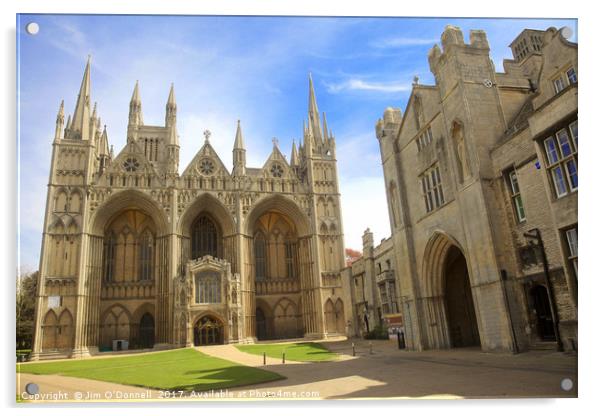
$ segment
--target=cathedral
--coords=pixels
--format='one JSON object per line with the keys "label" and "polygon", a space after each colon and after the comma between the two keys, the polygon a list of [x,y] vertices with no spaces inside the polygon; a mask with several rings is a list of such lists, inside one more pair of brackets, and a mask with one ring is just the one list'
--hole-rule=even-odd
{"label": "cathedral", "polygon": [[309,106],[301,143],[293,146],[288,160],[275,142],[271,153],[262,167],[249,167],[240,121],[233,138],[233,170],[228,170],[210,143],[211,133],[204,131],[204,144],[180,174],[176,100],[172,84],[167,100],[164,126],[150,125],[144,122],[139,84],[135,85],[130,103],[125,147],[115,155],[91,98],[91,72],[88,58],[74,112],[65,121],[63,101],[58,112],[52,150],[42,242],[34,341],[32,359],[90,356],[99,352],[129,349],[156,349],[227,343],[248,343],[260,340],[302,338],[315,339],[347,333],[344,291],[340,274],[345,264],[335,140],[323,114],[320,118],[311,75],[309,81]]}

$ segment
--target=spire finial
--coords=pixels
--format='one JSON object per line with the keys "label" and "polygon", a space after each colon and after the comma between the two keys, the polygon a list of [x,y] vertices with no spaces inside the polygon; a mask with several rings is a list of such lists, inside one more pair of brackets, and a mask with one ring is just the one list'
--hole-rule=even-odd
{"label": "spire finial", "polygon": [[175,107],[176,105],[174,89],[174,84],[172,81],[170,88],[170,90],[167,105]]}
{"label": "spire finial", "polygon": [[90,75],[91,57],[89,54],[86,64],[75,109],[72,120],[71,129],[75,134],[70,138],[76,138],[85,140],[89,139],[88,134],[89,134],[90,114],[90,97],[91,93],[90,80]]}
{"label": "spire finial", "polygon": [[203,134],[205,138],[205,143],[207,144],[209,143],[209,139],[211,135],[211,131],[207,129],[205,130],[204,130]]}
{"label": "spire finial", "polygon": [[320,126],[320,121],[319,112],[316,99],[312,77],[310,71],[309,78],[309,92],[308,115],[308,126],[310,130],[311,134],[313,134],[314,138],[318,142],[322,140],[321,136],[322,134]]}
{"label": "spire finial", "polygon": [[244,150],[244,145],[240,120],[238,120],[237,123],[237,128],[235,138],[234,149]]}
{"label": "spire finial", "polygon": [[139,82],[140,81],[136,80],[135,85],[131,99],[131,103],[135,103],[140,104],[141,100],[140,99],[139,86]]}
{"label": "spire finial", "polygon": [[275,137],[273,137],[272,140],[273,146],[276,148],[278,148],[279,142],[277,138]]}

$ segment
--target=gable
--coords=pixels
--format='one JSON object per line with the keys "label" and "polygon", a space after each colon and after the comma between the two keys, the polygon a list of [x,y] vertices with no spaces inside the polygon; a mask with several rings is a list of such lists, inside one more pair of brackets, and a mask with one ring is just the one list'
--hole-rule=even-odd
{"label": "gable", "polygon": [[230,176],[230,173],[210,143],[206,142],[193,158],[182,174],[182,177],[217,176]]}

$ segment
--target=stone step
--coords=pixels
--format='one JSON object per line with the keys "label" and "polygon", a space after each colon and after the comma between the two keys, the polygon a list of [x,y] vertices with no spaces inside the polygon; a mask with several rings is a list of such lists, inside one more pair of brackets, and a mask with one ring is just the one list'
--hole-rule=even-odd
{"label": "stone step", "polygon": [[553,341],[549,342],[537,342],[531,345],[530,348],[531,350],[542,351],[553,351],[557,349],[557,343]]}

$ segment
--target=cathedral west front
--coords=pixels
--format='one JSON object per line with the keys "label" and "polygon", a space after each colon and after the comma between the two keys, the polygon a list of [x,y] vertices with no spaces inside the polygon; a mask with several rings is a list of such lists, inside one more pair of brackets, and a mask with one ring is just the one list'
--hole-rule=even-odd
{"label": "cathedral west front", "polygon": [[41,254],[33,359],[60,357],[82,357],[105,351],[125,349],[171,348],[196,345],[253,342],[257,340],[327,337],[346,333],[345,297],[340,272],[345,266],[335,140],[317,106],[313,84],[310,76],[308,117],[304,126],[302,144],[294,144],[287,159],[276,142],[263,167],[247,167],[244,138],[240,121],[233,131],[232,170],[227,169],[211,144],[211,132],[204,131],[204,143],[187,167],[180,171],[180,149],[177,125],[177,107],[173,85],[168,95],[164,126],[144,123],[140,87],[136,82],[129,107],[126,145],[115,155],[91,98],[91,67],[88,59],[74,112],[65,121],[64,104],[60,105],[53,142]]}

